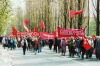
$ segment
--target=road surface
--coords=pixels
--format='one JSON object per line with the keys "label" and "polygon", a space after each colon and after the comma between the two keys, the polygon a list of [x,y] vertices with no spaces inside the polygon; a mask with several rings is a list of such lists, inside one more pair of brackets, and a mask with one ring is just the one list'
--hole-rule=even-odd
{"label": "road surface", "polygon": [[37,55],[33,55],[35,54],[31,51],[27,51],[25,56],[24,54],[23,56],[22,49],[23,48],[17,48],[16,50],[12,50],[12,51],[7,49],[3,49],[1,46],[0,50],[1,54],[0,52],[0,60],[1,58],[0,62],[0,66],[100,66],[100,61],[96,60],[94,55],[93,58],[94,59],[88,59],[82,60],[77,57],[77,56],[74,58],[72,58],[68,57],[68,53],[67,51],[66,56],[61,56],[61,54],[60,53],[56,53],[51,50],[51,51],[47,48],[49,47],[44,47],[42,51],[42,53],[38,53]]}

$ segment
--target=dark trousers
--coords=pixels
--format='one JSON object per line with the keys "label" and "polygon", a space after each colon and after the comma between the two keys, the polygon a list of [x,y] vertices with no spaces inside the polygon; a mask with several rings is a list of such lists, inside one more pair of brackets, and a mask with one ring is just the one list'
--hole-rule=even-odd
{"label": "dark trousers", "polygon": [[69,54],[70,57],[71,55],[71,48],[72,47],[68,46]]}
{"label": "dark trousers", "polygon": [[70,57],[74,57],[74,56],[76,52],[75,51],[75,47],[73,46],[68,46],[69,51],[69,55]]}
{"label": "dark trousers", "polygon": [[82,54],[81,53],[81,58],[84,59],[84,54],[85,56],[86,50],[83,48],[81,48]]}
{"label": "dark trousers", "polygon": [[100,51],[96,51],[96,58],[100,60]]}
{"label": "dark trousers", "polygon": [[49,44],[49,48],[51,51],[52,47],[52,44]]}
{"label": "dark trousers", "polygon": [[26,53],[26,47],[23,47],[23,55],[27,54]]}
{"label": "dark trousers", "polygon": [[55,53],[60,52],[60,45],[58,44],[59,45],[54,45],[54,51],[57,52]]}
{"label": "dark trousers", "polygon": [[89,49],[91,50],[86,51],[86,58],[89,59],[87,58],[92,58],[93,50],[93,48]]}
{"label": "dark trousers", "polygon": [[57,45],[54,45],[54,50],[57,54]]}

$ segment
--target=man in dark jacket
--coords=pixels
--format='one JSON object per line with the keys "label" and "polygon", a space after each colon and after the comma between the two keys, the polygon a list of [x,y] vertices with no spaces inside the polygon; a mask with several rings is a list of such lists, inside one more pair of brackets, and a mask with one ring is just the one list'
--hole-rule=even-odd
{"label": "man in dark jacket", "polygon": [[27,50],[30,50],[31,48],[31,41],[30,37],[26,37],[28,38],[26,39],[28,43],[28,47]]}
{"label": "man in dark jacket", "polygon": [[76,38],[76,42],[77,52],[78,57],[80,57],[81,53],[81,46],[80,48],[81,44],[80,46],[81,42],[81,39],[79,37],[77,40]]}
{"label": "man in dark jacket", "polygon": [[56,53],[60,50],[58,50],[60,45],[60,43],[58,43],[59,41],[57,37],[56,36],[54,43],[54,50]]}
{"label": "man in dark jacket", "polygon": [[52,39],[49,39],[49,49],[51,50],[52,49],[53,41]]}
{"label": "man in dark jacket", "polygon": [[69,56],[73,58],[76,52],[75,49],[75,44],[76,46],[74,39],[75,38],[71,38],[68,42],[69,55]]}
{"label": "man in dark jacket", "polygon": [[97,38],[95,38],[94,41],[94,48],[95,48],[97,40]]}
{"label": "man in dark jacket", "polygon": [[23,51],[23,55],[25,55],[26,50],[27,46],[26,41],[28,40],[24,39],[22,40],[24,40]]}
{"label": "man in dark jacket", "polygon": [[86,52],[85,48],[83,47],[84,41],[85,40],[81,39],[80,45],[81,53],[82,51],[81,58],[84,59],[84,56]]}
{"label": "man in dark jacket", "polygon": [[96,52],[96,57],[99,61],[100,59],[100,39],[98,38],[96,42],[95,48]]}

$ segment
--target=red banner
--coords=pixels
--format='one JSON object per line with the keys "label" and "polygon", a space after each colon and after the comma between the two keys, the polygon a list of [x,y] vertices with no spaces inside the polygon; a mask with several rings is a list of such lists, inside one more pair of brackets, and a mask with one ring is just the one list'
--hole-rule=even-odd
{"label": "red banner", "polygon": [[40,35],[42,39],[48,39],[46,40],[53,39],[55,38],[55,35],[54,34],[50,34],[46,32],[40,32]]}
{"label": "red banner", "polygon": [[40,36],[40,33],[38,32],[34,32],[33,31],[32,36]]}
{"label": "red banner", "polygon": [[81,37],[85,36],[85,29],[70,29],[58,28],[58,36],[61,37],[71,37],[72,36],[74,37],[83,36]]}
{"label": "red banner", "polygon": [[[40,36],[40,33],[38,32],[17,32],[17,36]],[[11,36],[13,35],[11,34],[10,34]],[[15,36],[14,34],[13,36]]]}

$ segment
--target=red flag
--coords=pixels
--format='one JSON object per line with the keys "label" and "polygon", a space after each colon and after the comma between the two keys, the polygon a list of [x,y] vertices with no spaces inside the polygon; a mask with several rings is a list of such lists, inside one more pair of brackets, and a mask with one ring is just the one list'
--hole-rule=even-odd
{"label": "red flag", "polygon": [[83,14],[83,10],[78,11],[74,10],[71,10],[70,13],[70,17],[71,19],[75,16],[79,14]]}
{"label": "red flag", "polygon": [[81,11],[75,12],[75,15],[82,14],[83,14],[83,10],[79,10]]}
{"label": "red flag", "polygon": [[26,25],[30,24],[29,23],[29,20],[24,20],[23,25],[24,28],[27,32],[31,32],[30,31]]}
{"label": "red flag", "polygon": [[88,50],[92,48],[87,39],[86,38],[85,36],[84,38],[83,41],[84,39],[83,44],[84,42],[83,47],[87,50]]}
{"label": "red flag", "polygon": [[29,20],[24,20],[24,22],[27,26],[29,24]]}
{"label": "red flag", "polygon": [[39,32],[38,28],[34,28],[34,32]]}
{"label": "red flag", "polygon": [[40,26],[41,28],[45,29],[45,26],[44,21],[41,21]]}
{"label": "red flag", "polygon": [[13,35],[17,35],[18,30],[13,26],[12,29],[12,33]]}
{"label": "red flag", "polygon": [[75,10],[71,10],[70,12],[70,16],[71,20],[75,15],[76,10],[75,12]]}

